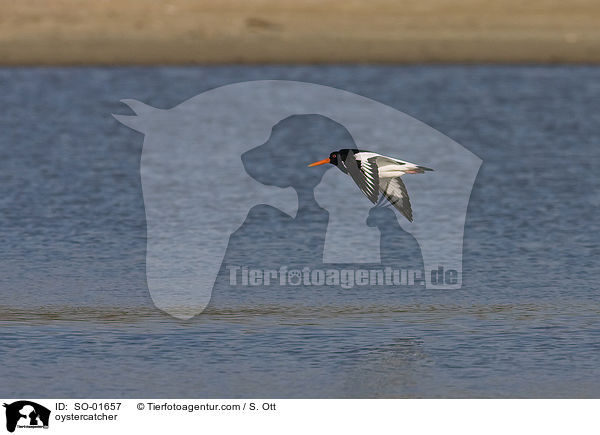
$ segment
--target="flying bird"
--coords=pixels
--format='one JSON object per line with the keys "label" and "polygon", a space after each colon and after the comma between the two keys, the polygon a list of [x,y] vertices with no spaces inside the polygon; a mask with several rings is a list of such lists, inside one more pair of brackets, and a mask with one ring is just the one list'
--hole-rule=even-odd
{"label": "flying bird", "polygon": [[419,174],[433,170],[429,168],[369,151],[354,149],[343,149],[331,152],[329,158],[312,163],[309,167],[326,164],[336,165],[344,173],[350,175],[359,188],[373,204],[378,204],[380,194],[404,216],[412,223],[413,217],[409,196],[401,177],[406,174]]}

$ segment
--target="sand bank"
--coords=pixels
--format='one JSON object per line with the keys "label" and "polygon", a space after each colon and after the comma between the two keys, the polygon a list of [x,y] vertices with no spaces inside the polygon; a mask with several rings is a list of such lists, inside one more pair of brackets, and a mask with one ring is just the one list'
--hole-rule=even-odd
{"label": "sand bank", "polygon": [[15,65],[243,63],[340,63],[350,62],[447,63],[475,63],[600,62],[600,2],[588,0],[567,1],[541,0],[522,1],[444,0],[395,1],[387,0],[362,1],[344,0],[172,0],[166,1],[138,0],[21,0],[3,2],[0,18],[0,64]]}

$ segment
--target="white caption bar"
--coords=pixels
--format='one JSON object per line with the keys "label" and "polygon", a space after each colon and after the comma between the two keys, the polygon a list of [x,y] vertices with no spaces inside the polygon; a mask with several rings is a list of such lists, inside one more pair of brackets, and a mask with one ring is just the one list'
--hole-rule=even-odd
{"label": "white caption bar", "polygon": [[600,405],[600,400],[393,400],[337,400],[207,399],[87,399],[83,400],[59,399],[0,399],[4,405],[2,422],[17,435],[136,433],[185,433],[200,430],[210,433],[258,433],[263,434],[300,433],[336,433],[351,434],[380,433],[391,430],[407,433],[481,434],[532,433],[556,434],[573,433],[598,433],[597,411]]}

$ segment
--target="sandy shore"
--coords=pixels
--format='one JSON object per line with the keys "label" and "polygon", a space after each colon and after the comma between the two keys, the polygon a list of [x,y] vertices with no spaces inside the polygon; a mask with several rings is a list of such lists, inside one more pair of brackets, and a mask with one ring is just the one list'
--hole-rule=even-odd
{"label": "sandy shore", "polygon": [[600,62],[600,2],[592,0],[557,1],[553,0],[507,1],[459,0],[363,1],[345,0],[171,0],[164,2],[145,0],[22,0],[3,2],[0,18],[0,65],[72,64],[279,63],[366,62],[510,62]]}

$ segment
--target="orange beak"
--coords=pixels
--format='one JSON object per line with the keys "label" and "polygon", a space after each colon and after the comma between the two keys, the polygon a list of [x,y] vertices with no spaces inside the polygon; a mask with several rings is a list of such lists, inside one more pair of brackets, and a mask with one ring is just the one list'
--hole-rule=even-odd
{"label": "orange beak", "polygon": [[321,165],[325,164],[330,163],[330,159],[328,158],[321,160],[308,165],[310,167]]}

